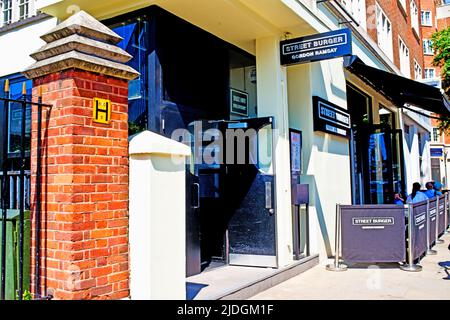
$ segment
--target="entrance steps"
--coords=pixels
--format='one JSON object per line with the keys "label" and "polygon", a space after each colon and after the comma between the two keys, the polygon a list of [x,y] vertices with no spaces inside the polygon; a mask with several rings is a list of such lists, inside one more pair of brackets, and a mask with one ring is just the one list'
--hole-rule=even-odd
{"label": "entrance steps", "polygon": [[287,280],[319,264],[319,255],[313,255],[304,258],[289,265],[278,269],[236,266],[228,266],[218,267],[186,279],[187,300],[242,300],[247,299],[278,284]]}

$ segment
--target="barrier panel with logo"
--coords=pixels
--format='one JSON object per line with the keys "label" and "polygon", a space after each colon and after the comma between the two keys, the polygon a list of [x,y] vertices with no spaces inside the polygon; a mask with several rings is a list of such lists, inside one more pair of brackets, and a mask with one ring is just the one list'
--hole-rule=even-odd
{"label": "barrier panel with logo", "polygon": [[446,208],[445,199],[446,197],[443,195],[439,197],[439,208],[438,213],[439,211],[438,220],[438,233],[439,235],[445,232],[446,228],[445,216],[446,212],[445,213]]}
{"label": "barrier panel with logo", "polygon": [[405,235],[406,226],[405,223],[405,207],[397,205],[341,205],[342,257],[346,262],[355,263],[397,262],[406,261]]}
{"label": "barrier panel with logo", "polygon": [[413,242],[413,254],[414,260],[422,256],[426,253],[427,249],[427,205],[427,201],[423,201],[413,205],[413,236],[412,234]]}
{"label": "barrier panel with logo", "polygon": [[429,230],[429,242],[431,245],[435,243],[436,238],[436,234],[435,229],[436,231],[437,203],[437,198],[433,198],[429,200],[429,223],[430,221]]}

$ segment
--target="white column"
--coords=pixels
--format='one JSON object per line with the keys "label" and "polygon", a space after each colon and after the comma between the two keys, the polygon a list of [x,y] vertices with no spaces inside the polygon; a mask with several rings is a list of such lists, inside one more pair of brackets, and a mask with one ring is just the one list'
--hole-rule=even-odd
{"label": "white column", "polygon": [[149,131],[145,131],[131,139],[129,151],[130,155],[129,210],[130,274],[130,295],[132,300],[186,300],[186,288],[185,277],[186,273],[185,212],[186,205],[185,200],[185,157],[190,155],[190,148],[182,144]]}
{"label": "white column", "polygon": [[275,167],[276,215],[277,251],[279,268],[293,261],[292,252],[292,224],[290,174],[290,159],[288,132],[288,111],[287,94],[286,69],[280,65],[279,46],[280,37],[276,36],[272,36],[256,40],[257,84],[258,117],[273,116],[275,125],[274,140],[274,151]]}

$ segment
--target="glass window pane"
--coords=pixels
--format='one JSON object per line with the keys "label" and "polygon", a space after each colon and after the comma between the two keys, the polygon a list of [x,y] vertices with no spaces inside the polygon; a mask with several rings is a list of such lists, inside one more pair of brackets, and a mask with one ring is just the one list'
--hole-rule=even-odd
{"label": "glass window pane", "polygon": [[262,172],[266,174],[273,174],[272,158],[273,138],[273,132],[272,127],[269,123],[258,131],[258,169]]}

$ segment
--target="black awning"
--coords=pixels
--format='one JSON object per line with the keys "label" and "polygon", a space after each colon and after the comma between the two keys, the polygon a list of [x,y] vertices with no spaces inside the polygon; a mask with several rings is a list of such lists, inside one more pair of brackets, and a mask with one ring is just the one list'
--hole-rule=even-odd
{"label": "black awning", "polygon": [[441,93],[440,89],[388,72],[368,66],[357,57],[353,55],[344,57],[344,67],[356,75],[399,107],[403,107],[406,104],[414,105],[428,111],[441,115],[450,116],[450,103],[447,97]]}

